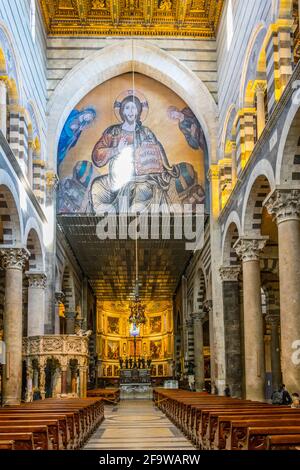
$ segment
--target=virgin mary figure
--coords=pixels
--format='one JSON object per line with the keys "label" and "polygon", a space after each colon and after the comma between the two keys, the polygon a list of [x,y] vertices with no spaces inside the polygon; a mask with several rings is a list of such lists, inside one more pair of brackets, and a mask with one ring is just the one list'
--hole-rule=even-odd
{"label": "virgin mary figure", "polygon": [[150,204],[155,204],[161,211],[167,211],[171,202],[168,195],[171,179],[179,176],[178,167],[170,165],[163,147],[151,130],[142,124],[148,111],[148,103],[140,92],[129,90],[117,99],[114,105],[115,114],[122,123],[110,126],[105,130],[93,149],[92,158],[94,165],[101,168],[108,164],[108,174],[97,177],[93,182],[91,189],[91,203],[93,210],[96,214],[102,212],[104,206],[111,205],[120,212],[130,212],[133,205],[135,211],[149,208]]}

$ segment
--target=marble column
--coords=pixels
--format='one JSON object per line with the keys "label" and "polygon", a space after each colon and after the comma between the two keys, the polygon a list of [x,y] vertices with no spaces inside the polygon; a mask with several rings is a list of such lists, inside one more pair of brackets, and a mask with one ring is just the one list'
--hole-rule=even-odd
{"label": "marble column", "polygon": [[255,89],[256,94],[257,106],[257,136],[258,140],[263,131],[265,127],[266,120],[265,113],[265,100],[264,102],[265,86],[266,86],[264,82],[257,82]]}
{"label": "marble column", "polygon": [[0,79],[0,128],[5,138],[7,135],[7,91],[6,84],[4,81]]}
{"label": "marble column", "polygon": [[202,312],[196,312],[192,314],[193,321],[194,339],[194,354],[195,376],[195,385],[196,391],[202,391],[205,385],[204,364],[203,338],[203,322],[207,319],[207,315]]}
{"label": "marble column", "polygon": [[290,190],[283,188],[276,188],[265,201],[265,205],[269,213],[273,215],[278,225],[279,276],[280,292],[280,314],[281,336],[281,364],[283,381],[290,392],[300,391],[300,282],[300,190]]}
{"label": "marble column", "polygon": [[243,370],[241,344],[241,327],[238,277],[241,270],[240,266],[222,266],[220,269],[220,275],[223,282],[223,302],[224,320],[225,342],[226,377],[226,384],[229,386],[232,396],[238,397],[242,397],[242,390]]}
{"label": "marble column", "polygon": [[266,316],[266,322],[270,325],[271,333],[271,360],[272,382],[272,389],[277,391],[282,381],[281,375],[280,358],[280,351],[279,336],[278,327],[279,329],[280,315],[270,314]]}
{"label": "marble column", "polygon": [[80,373],[79,374],[79,378],[80,394],[80,398],[85,398],[87,393],[87,366],[80,366],[79,369]]}
{"label": "marble column", "polygon": [[45,314],[45,298],[46,280],[46,276],[43,272],[33,271],[27,271],[26,275],[29,281],[28,294],[28,336],[40,336],[44,334]]}
{"label": "marble column", "polygon": [[65,365],[61,366],[61,394],[67,394],[67,367],[68,366]]}
{"label": "marble column", "polygon": [[31,364],[29,363],[27,363],[27,368],[26,387],[26,394],[25,401],[28,402],[32,402],[33,400],[33,369]]}
{"label": "marble column", "polygon": [[75,322],[76,312],[67,312],[66,310],[65,314],[66,322],[66,334],[75,334]]}
{"label": "marble column", "polygon": [[11,248],[7,247],[0,250],[0,254],[2,257],[2,263],[6,273],[5,284],[4,326],[4,339],[6,346],[7,361],[4,374],[3,389],[3,405],[15,405],[20,403],[21,397],[22,375],[22,294],[23,270],[25,263],[29,257],[29,253],[27,249],[22,247],[18,248]]}
{"label": "marble column", "polygon": [[265,372],[264,349],[264,341],[263,320],[261,304],[261,292],[260,263],[259,259],[260,253],[265,246],[267,240],[266,236],[254,239],[245,237],[238,240],[234,246],[238,255],[242,259],[243,273],[243,288],[244,310],[244,336],[245,358],[245,372],[246,398],[248,399],[261,401],[265,399]]}
{"label": "marble column", "polygon": [[46,374],[45,370],[46,364],[46,360],[47,359],[43,358],[40,360],[39,367],[39,387],[42,399],[45,399],[46,391],[45,387],[46,383]]}

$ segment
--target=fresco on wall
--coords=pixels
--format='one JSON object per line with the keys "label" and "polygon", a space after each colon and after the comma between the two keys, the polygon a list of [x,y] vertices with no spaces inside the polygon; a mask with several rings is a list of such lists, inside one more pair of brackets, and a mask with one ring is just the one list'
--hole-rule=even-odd
{"label": "fresco on wall", "polygon": [[116,334],[119,334],[119,318],[115,317],[107,317],[107,331],[110,335],[110,333]]}
{"label": "fresco on wall", "polygon": [[155,333],[160,333],[161,331],[161,316],[156,316],[154,317],[150,317],[149,321],[150,327],[150,334]]}
{"label": "fresco on wall", "polygon": [[108,341],[107,346],[107,355],[108,359],[114,359],[114,360],[118,359],[120,355],[119,352],[119,342],[117,341]]}
{"label": "fresco on wall", "polygon": [[150,355],[152,359],[158,359],[160,358],[162,345],[161,344],[161,340],[153,341],[151,339],[150,344]]}
{"label": "fresco on wall", "polygon": [[205,199],[205,161],[207,150],[203,131],[194,114],[174,92],[158,82],[140,74],[135,74],[135,91],[132,90],[132,74],[128,73],[114,78],[98,86],[83,99],[71,113],[65,124],[60,137],[58,148],[58,173],[60,179],[58,201],[58,213],[85,213],[100,214],[108,205],[118,212],[130,212],[133,204],[142,209],[154,204],[162,211],[169,211],[173,204],[203,204]]}

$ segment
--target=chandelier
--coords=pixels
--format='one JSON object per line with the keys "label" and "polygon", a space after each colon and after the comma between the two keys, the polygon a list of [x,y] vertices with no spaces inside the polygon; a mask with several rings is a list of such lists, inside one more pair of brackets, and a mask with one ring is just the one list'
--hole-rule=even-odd
{"label": "chandelier", "polygon": [[[133,326],[135,330],[139,331],[139,326],[146,323],[145,306],[142,302],[139,295],[139,274],[138,251],[138,236],[137,231],[138,219],[138,215],[136,212],[135,216],[136,220],[136,226],[135,249],[135,275],[134,298],[129,305],[130,311],[128,322]],[[134,59],[134,52],[133,39],[132,41],[132,95],[133,101],[135,96],[135,82]],[[135,148],[136,135],[135,126],[134,127],[134,132],[133,139],[134,143],[133,147]]]}

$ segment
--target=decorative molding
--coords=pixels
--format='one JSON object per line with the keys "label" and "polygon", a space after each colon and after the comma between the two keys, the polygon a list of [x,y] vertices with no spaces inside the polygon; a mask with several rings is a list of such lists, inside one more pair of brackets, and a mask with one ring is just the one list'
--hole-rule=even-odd
{"label": "decorative molding", "polygon": [[23,356],[28,360],[37,359],[40,367],[45,367],[48,358],[53,358],[57,360],[60,366],[67,364],[72,359],[77,359],[80,366],[86,366],[88,362],[89,351],[88,348],[88,337],[84,336],[68,335],[46,335],[44,336],[39,336],[23,338]]}
{"label": "decorative molding", "polygon": [[199,321],[200,322],[203,324],[204,323],[208,320],[208,312],[206,311],[207,312],[201,311],[203,312],[195,312],[191,314],[191,316],[193,320],[194,323]]}
{"label": "decorative molding", "polygon": [[241,267],[232,265],[233,266],[221,266],[219,269],[220,276],[222,281],[225,282],[234,282],[238,281],[238,278],[241,271]]}
{"label": "decorative molding", "polygon": [[9,247],[5,248],[1,247],[0,254],[2,258],[2,265],[4,269],[14,269],[23,270],[26,262],[30,258],[30,253],[26,248],[22,247],[16,248],[18,247]]}
{"label": "decorative molding", "polygon": [[46,287],[47,277],[45,273],[41,272],[28,271],[25,273],[28,279],[29,283],[29,288],[33,288],[46,289]]}
{"label": "decorative molding", "polygon": [[266,199],[264,202],[264,205],[267,209],[270,215],[272,215],[277,224],[290,220],[300,220],[300,189],[294,189],[276,188]]}
{"label": "decorative molding", "polygon": [[237,254],[242,260],[243,262],[254,261],[259,261],[261,252],[264,248],[266,244],[268,237],[263,237],[259,238],[242,238],[238,239],[233,248],[234,248]]}

